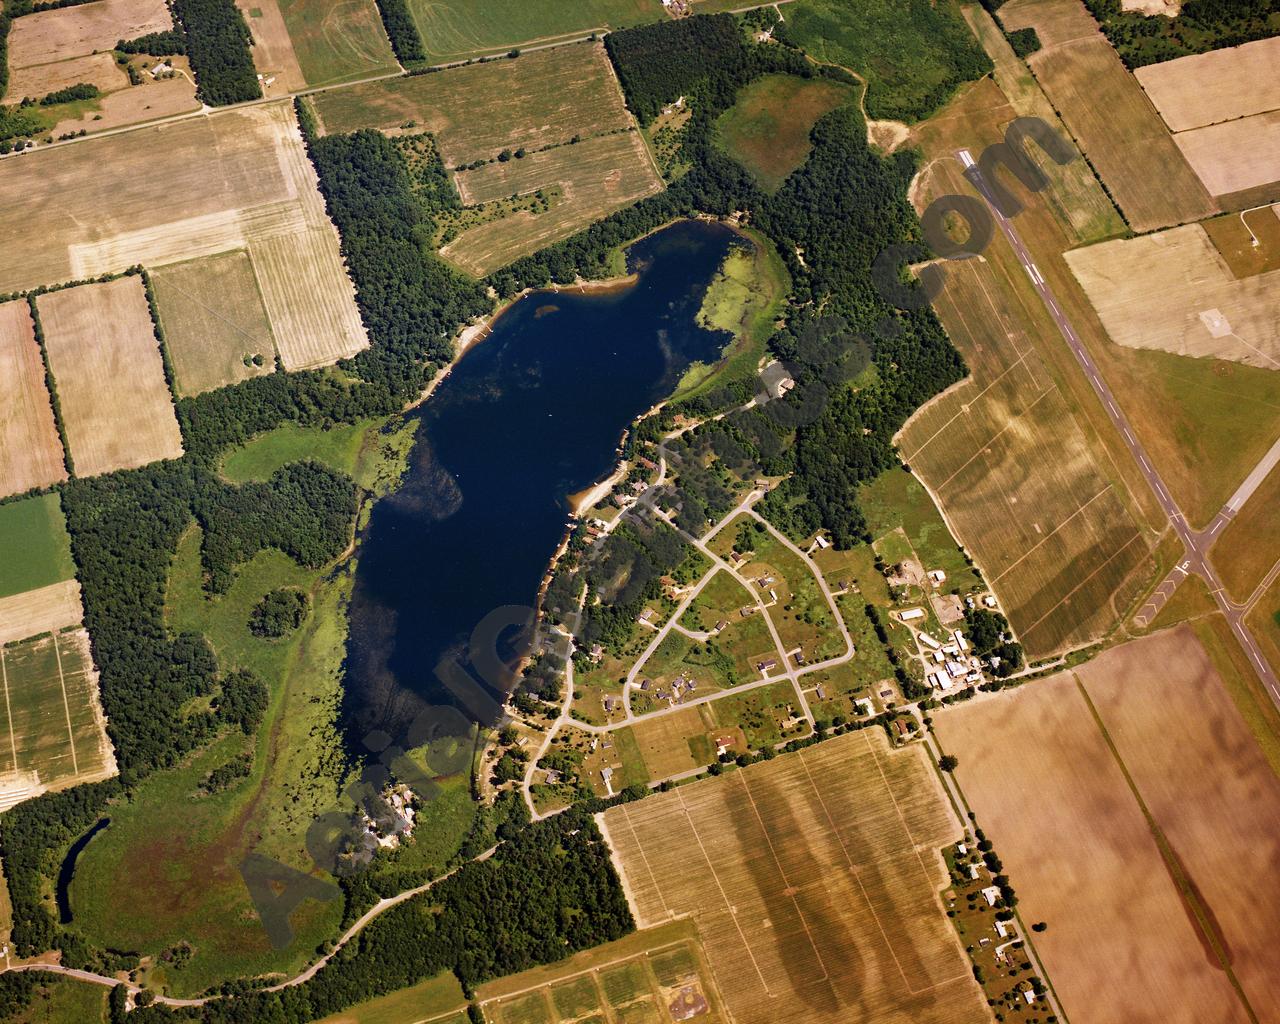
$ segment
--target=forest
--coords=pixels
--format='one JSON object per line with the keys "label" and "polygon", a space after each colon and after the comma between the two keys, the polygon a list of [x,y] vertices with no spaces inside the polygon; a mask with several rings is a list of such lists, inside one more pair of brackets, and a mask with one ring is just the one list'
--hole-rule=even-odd
{"label": "forest", "polygon": [[196,80],[199,98],[209,106],[221,106],[260,98],[262,94],[250,48],[252,38],[243,16],[232,0],[173,0],[173,11],[177,22],[182,26],[187,43],[187,51]]}
{"label": "forest", "polygon": [[128,40],[118,40],[115,47],[118,52],[129,54],[145,54],[155,56],[185,55],[186,51],[186,35],[179,26],[172,30],[151,33]]}
{"label": "forest", "polygon": [[378,9],[395,55],[402,65],[407,65],[425,60],[426,55],[422,45],[422,41],[405,0],[377,0]]}
{"label": "forest", "polygon": [[1120,0],[1084,0],[1087,6],[1126,65],[1130,69],[1220,48],[1231,47],[1276,35],[1280,28],[1280,0],[1185,0],[1177,17],[1149,16],[1137,11],[1123,11]]}

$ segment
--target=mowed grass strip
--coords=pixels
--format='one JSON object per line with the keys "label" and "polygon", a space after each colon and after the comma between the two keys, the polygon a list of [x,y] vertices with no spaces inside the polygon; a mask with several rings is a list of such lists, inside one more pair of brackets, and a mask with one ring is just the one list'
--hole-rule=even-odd
{"label": "mowed grass strip", "polygon": [[1219,537],[1211,552],[1211,559],[1232,597],[1245,602],[1280,558],[1280,491],[1280,467],[1273,469]]}
{"label": "mowed grass strip", "polygon": [[1253,880],[1280,872],[1280,838],[1274,826],[1280,818],[1280,784],[1195,633],[1186,626],[1118,647],[1081,667],[1077,674],[1115,750],[1173,853],[1201,918],[1200,929],[1234,976],[1257,1020],[1280,1019],[1280,994],[1274,986],[1275,949],[1280,942],[1280,904],[1255,899]]}
{"label": "mowed grass strip", "polygon": [[57,494],[44,494],[0,505],[0,598],[20,593],[71,579],[75,570],[70,551],[70,541]]}
{"label": "mowed grass strip", "polygon": [[482,196],[502,197],[557,185],[561,194],[548,210],[538,213],[522,211],[470,228],[441,249],[441,255],[477,278],[568,236],[615,211],[663,189],[639,132],[627,131],[598,137],[504,163],[498,163],[458,175],[460,189],[474,202],[483,202]]}
{"label": "mowed grass strip", "polygon": [[791,1024],[899,1017],[925,1024],[985,1020],[986,1008],[937,897],[946,880],[938,850],[960,830],[921,748],[891,753],[882,733],[865,731],[605,812],[604,820],[615,859],[642,926],[681,914],[691,914],[705,940],[707,953],[733,1019],[748,1024]]}
{"label": "mowed grass strip", "polygon": [[423,75],[391,79],[323,92],[313,97],[314,108],[327,133],[344,133],[362,128],[393,129],[412,121],[417,129],[432,131],[447,168],[494,158],[504,149],[536,149],[565,143],[575,136],[586,137],[629,126],[631,122],[602,43],[564,46],[527,53],[514,60],[502,60]]}
{"label": "mowed grass strip", "polygon": [[277,0],[299,65],[308,86],[318,87],[397,71],[398,67],[375,3],[367,0]]}
{"label": "mowed grass strip", "polygon": [[547,42],[597,30],[610,30],[663,19],[667,16],[659,0],[575,0],[571,4],[560,0],[409,0],[409,7],[422,38],[429,63],[445,63],[508,50],[532,43]]}
{"label": "mowed grass strip", "polygon": [[1045,28],[1051,40],[1056,19],[1076,26],[1067,42],[1049,43],[1028,59],[1034,74],[1080,147],[1089,158],[1135,231],[1145,231],[1200,219],[1219,209],[1184,158],[1158,114],[1079,0],[1047,0],[1041,3],[1002,8],[1001,17],[1006,29]]}
{"label": "mowed grass strip", "polygon": [[1243,1024],[1248,1020],[1222,970],[1202,944],[1194,921],[1171,877],[1153,834],[1071,673],[1063,673],[1024,688],[951,709],[935,724],[944,750],[959,757],[957,777],[981,827],[992,840],[1018,892],[1023,920],[1049,923],[1035,944],[1063,1005],[1076,1018],[1116,1021],[1216,1021]]}
{"label": "mowed grass strip", "polygon": [[[274,371],[275,345],[249,256],[242,250],[164,267],[150,273],[179,393],[193,395]],[[263,365],[254,365],[251,356],[260,356]]]}
{"label": "mowed grass strip", "polygon": [[801,78],[789,75],[769,75],[755,80],[741,90],[733,106],[717,120],[717,138],[727,153],[745,166],[767,190],[775,191],[791,173],[803,165],[811,149],[810,133],[815,122],[830,111],[856,99],[856,90],[851,86],[834,80]]}
{"label": "mowed grass strip", "polygon": [[[62,449],[45,380],[44,367],[26,300],[17,300],[0,304],[0,497],[50,485],[66,478]],[[5,571],[0,564],[0,576]]]}
{"label": "mowed grass strip", "polygon": [[139,467],[155,460],[182,456],[181,438],[141,277],[131,275],[108,282],[75,287],[42,295],[37,299],[50,365],[55,379],[76,475],[89,476],[120,469]]}

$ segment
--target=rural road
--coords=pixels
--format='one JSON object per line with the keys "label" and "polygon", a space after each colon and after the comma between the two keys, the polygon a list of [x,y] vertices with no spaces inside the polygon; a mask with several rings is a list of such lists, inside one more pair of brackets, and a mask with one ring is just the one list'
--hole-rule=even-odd
{"label": "rural road", "polygon": [[1175,532],[1184,545],[1184,557],[1158,589],[1171,593],[1173,588],[1165,585],[1178,582],[1187,575],[1194,574],[1205,580],[1216,604],[1276,705],[1280,709],[1280,683],[1274,670],[1262,656],[1255,640],[1244,621],[1244,611],[1229,600],[1221,581],[1208,558],[1208,551],[1223,522],[1239,508],[1280,458],[1280,441],[1271,450],[1205,531],[1192,530],[1115,400],[1113,394],[1062,309],[1013,225],[996,206],[989,186],[969,151],[963,148],[956,154],[965,168],[965,176],[980,193],[1103,405],[1113,425],[1141,470]]}

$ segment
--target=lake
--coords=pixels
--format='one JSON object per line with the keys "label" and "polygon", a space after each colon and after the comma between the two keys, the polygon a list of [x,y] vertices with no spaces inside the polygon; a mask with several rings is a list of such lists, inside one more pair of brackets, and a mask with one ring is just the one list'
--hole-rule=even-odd
{"label": "lake", "polygon": [[695,320],[704,294],[725,256],[741,237],[723,225],[685,220],[647,237],[628,249],[628,269],[638,277],[633,285],[605,291],[531,293],[498,318],[489,337],[472,348],[414,415],[422,419],[406,476],[399,490],[376,504],[362,536],[351,606],[346,673],[346,720],[356,744],[372,728],[401,740],[409,720],[426,704],[462,703],[473,721],[487,718],[489,703],[441,685],[440,664],[502,686],[509,680],[511,649],[499,644],[502,664],[485,669],[483,651],[469,651],[473,638],[492,632],[478,627],[495,608],[530,607],[569,522],[568,497],[611,473],[623,432],[634,419],[670,394],[692,361],[715,362],[729,336],[699,327]]}

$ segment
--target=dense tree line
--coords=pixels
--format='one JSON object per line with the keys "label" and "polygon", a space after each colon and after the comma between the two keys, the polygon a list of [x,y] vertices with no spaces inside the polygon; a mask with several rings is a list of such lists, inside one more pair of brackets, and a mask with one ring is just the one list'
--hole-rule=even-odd
{"label": "dense tree line", "polygon": [[1185,0],[1178,15],[1172,18],[1162,15],[1150,16],[1137,11],[1123,11],[1120,0],[1085,0],[1087,6],[1127,66],[1131,69],[1188,55],[1238,45],[1276,35],[1280,21],[1280,0]]}
{"label": "dense tree line", "polygon": [[574,952],[618,939],[633,930],[634,923],[596,824],[587,809],[574,810],[516,831],[490,860],[469,863],[428,892],[380,916],[307,983],[272,993],[250,991],[197,1009],[173,1010],[155,1005],[134,1011],[127,1019],[135,1024],[188,1020],[216,1024],[293,1024],[326,1016],[366,999],[406,987],[451,969],[469,990],[489,979],[562,959]]}
{"label": "dense tree line", "polygon": [[6,95],[9,77],[7,59],[7,40],[11,25],[11,20],[7,12],[0,10],[0,100]]}
{"label": "dense tree line", "polygon": [[98,87],[89,83],[78,83],[59,90],[48,93],[39,100],[40,106],[52,106],[58,104],[96,98],[101,94]]}
{"label": "dense tree line", "polygon": [[252,38],[243,16],[232,0],[173,0],[173,12],[185,35],[187,50],[196,80],[200,99],[209,106],[218,106],[258,99],[262,94],[250,49]]}
{"label": "dense tree line", "polygon": [[422,41],[406,0],[376,0],[389,39],[396,56],[402,65],[425,61],[426,55]]}
{"label": "dense tree line", "polygon": [[180,26],[171,30],[151,33],[128,40],[119,40],[114,48],[118,51],[127,54],[145,54],[155,56],[185,55],[186,51],[186,36]]}

